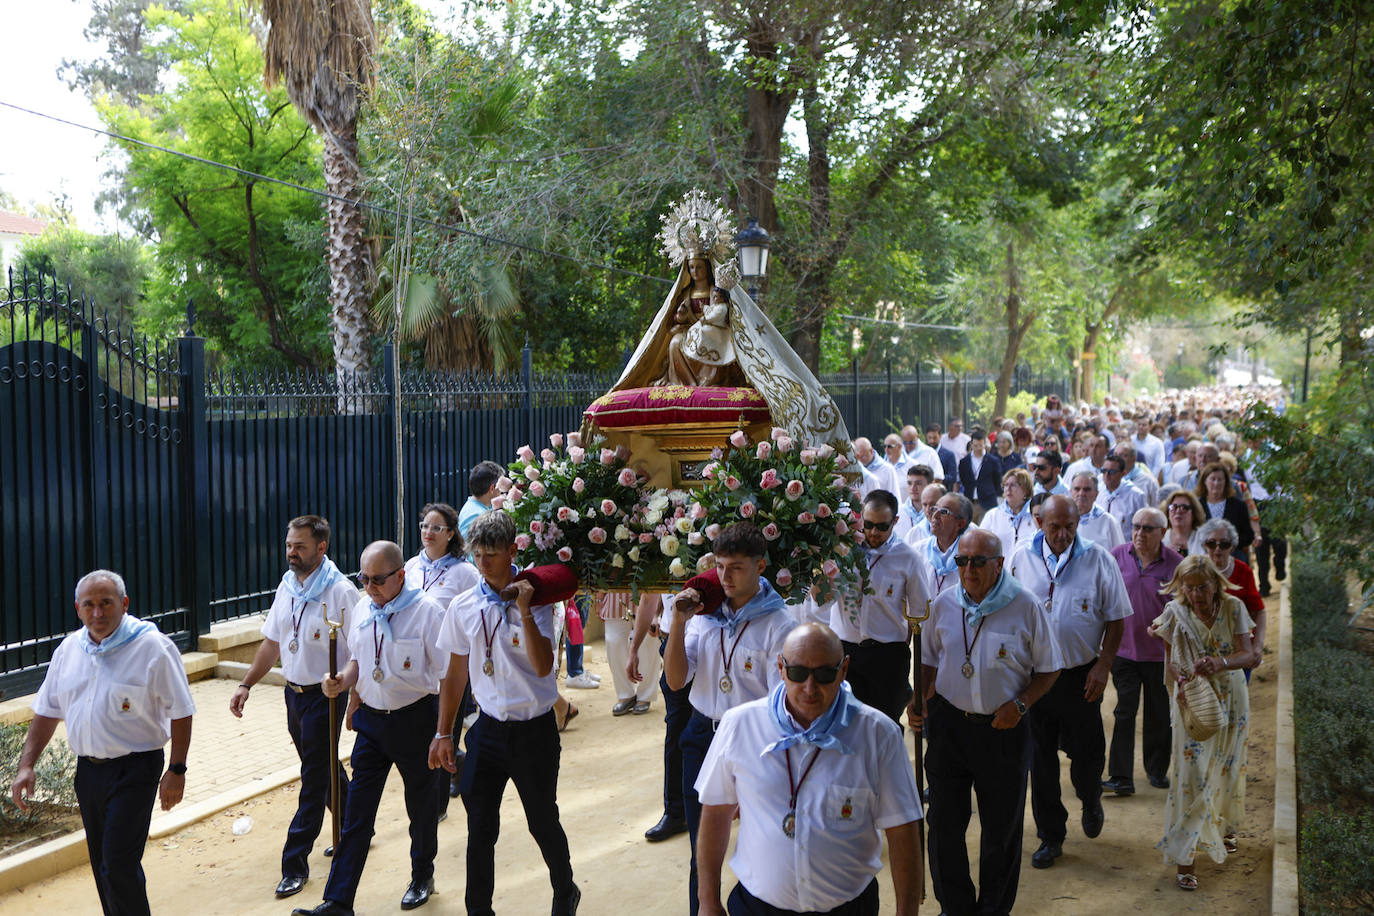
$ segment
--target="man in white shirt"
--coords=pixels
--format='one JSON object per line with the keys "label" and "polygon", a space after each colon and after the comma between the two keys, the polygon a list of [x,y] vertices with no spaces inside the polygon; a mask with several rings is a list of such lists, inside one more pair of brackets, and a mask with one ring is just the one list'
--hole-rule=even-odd
{"label": "man in white shirt", "polygon": [[878,490],[864,500],[861,522],[865,540],[860,549],[865,553],[872,594],[843,597],[831,603],[830,627],[843,641],[844,652],[851,661],[849,683],[858,700],[885,713],[897,723],[912,694],[911,680],[910,629],[905,614],[922,615],[928,599],[914,548],[891,534],[896,515],[896,498]]}
{"label": "man in white shirt", "polygon": [[[553,708],[558,698],[554,659],[553,604],[533,604],[534,586],[527,580],[515,581],[516,527],[507,512],[483,514],[470,528],[467,543],[482,581],[452,600],[437,639],[447,665],[429,757],[430,765],[456,771],[452,734],[447,734],[465,687],[469,682],[481,713],[466,737],[467,749],[460,791],[468,816],[465,906],[470,916],[491,916],[495,882],[495,849],[499,835],[501,802],[507,782],[514,782],[527,818],[527,825],[549,870],[554,916],[574,916],[582,894],[574,882],[568,842],[557,812],[557,781],[561,750]],[[513,588],[515,598],[504,597]]]}
{"label": "man in white shirt", "polygon": [[[901,502],[898,519],[893,531],[894,536],[907,540],[909,533],[916,529],[925,531],[920,537],[929,536],[929,521],[926,514],[927,506],[923,504],[923,493],[934,481],[934,470],[927,465],[908,465],[906,470],[907,490],[907,497]],[[938,494],[930,499],[929,505],[933,505],[944,490],[942,485]]]}
{"label": "man in white shirt", "polygon": [[1043,450],[1027,462],[1035,481],[1033,495],[1041,493],[1068,495],[1068,488],[1060,476],[1062,465],[1062,457],[1058,452]]}
{"label": "man in white shirt", "polygon": [[[1111,454],[1120,458],[1124,463],[1123,481],[1132,484],[1144,494],[1145,504],[1154,506],[1157,502],[1159,483],[1143,464],[1137,462],[1135,449],[1132,445],[1122,442],[1113,448]],[[1129,525],[1129,516],[1125,524]]]}
{"label": "man in white shirt", "polygon": [[959,539],[972,523],[972,503],[961,494],[949,493],[941,497],[930,511],[930,527],[933,535],[914,546],[917,559],[917,569],[927,597],[933,601],[935,597],[958,584],[955,560]]}
{"label": "man in white shirt", "polygon": [[1081,471],[1071,479],[1070,493],[1079,514],[1078,536],[1110,550],[1125,541],[1120,523],[1097,504],[1099,495],[1098,477],[1090,471]]}
{"label": "man in white shirt", "polygon": [[1137,413],[1135,420],[1135,434],[1131,441],[1137,453],[1139,461],[1147,466],[1151,474],[1157,478],[1165,465],[1165,447],[1163,441],[1150,433],[1151,419],[1147,413]]}
{"label": "man in white shirt", "polygon": [[956,462],[961,461],[966,454],[968,449],[969,435],[962,432],[962,420],[958,417],[952,417],[947,422],[947,430],[941,437],[939,441],[939,447],[947,449],[953,454]]}
{"label": "man in white shirt", "polygon": [[329,733],[329,701],[322,692],[321,683],[330,672],[328,619],[342,625],[337,645],[335,670],[342,670],[351,659],[347,641],[348,624],[360,597],[357,589],[327,555],[331,530],[327,520],[317,515],[303,515],[289,521],[285,542],[288,567],[261,629],[263,639],[249,668],[230,699],[230,712],[241,719],[252,689],[279,660],[287,684],[284,690],[288,731],[301,763],[301,780],[296,813],[289,827],[282,855],[282,876],[275,892],[278,899],[292,896],[303,888],[309,874],[308,857],[319,834],[329,799],[331,765],[338,766],[341,791],[340,820],[348,783],[347,774],[334,757],[343,717],[336,718],[334,734]]}
{"label": "man in white shirt", "polygon": [[428,765],[429,742],[423,738],[437,715],[437,693],[448,659],[436,646],[444,610],[419,589],[406,585],[403,553],[395,542],[375,541],[361,552],[359,580],[367,594],[355,606],[346,634],[351,659],[336,678],[324,677],[321,691],[329,698],[350,692],[351,723],[356,736],[351,756],[352,772],[341,835],[321,904],[312,910],[295,909],[292,916],[349,916],[369,851],[381,798],[393,764],[401,774],[410,829],[411,878],[400,904],[402,909],[413,909],[427,902],[432,892],[437,839],[439,774]]}
{"label": "man in white shirt", "polygon": [[[1123,532],[1129,529],[1135,511],[1148,505],[1145,494],[1131,483],[1123,481],[1126,472],[1124,459],[1117,455],[1109,455],[1102,471],[1103,486],[1096,499],[1096,504],[1115,519]],[[1102,545],[1110,550],[1116,544]]]}
{"label": "man in white shirt", "polygon": [[731,914],[785,914],[833,912],[872,916],[879,912],[878,888],[883,832],[887,835],[897,916],[916,916],[919,900],[922,869],[917,823],[922,811],[900,730],[875,710],[856,700],[843,679],[850,665],[837,636],[822,624],[808,623],[791,631],[775,663],[785,678],[765,697],[727,711],[696,783],[703,810],[698,842],[702,914],[721,916],[721,869],[729,840],[731,822],[738,808],[740,830],[731,866],[739,882],[728,899]]}
{"label": "man in white shirt", "polygon": [[1070,778],[1082,806],[1082,826],[1086,837],[1095,838],[1102,830],[1101,782],[1107,748],[1099,706],[1124,629],[1124,619],[1133,613],[1118,565],[1108,550],[1077,537],[1078,509],[1069,498],[1056,495],[1048,498],[1042,506],[1042,531],[1011,558],[1012,572],[1026,590],[1043,603],[1051,622],[1062,665],[1061,675],[1031,716],[1031,728],[1034,739],[1031,776],[1032,808],[1041,844],[1031,858],[1034,868],[1050,868],[1061,854],[1069,817],[1061,801],[1059,750],[1062,746],[1070,758]]}
{"label": "man in white shirt", "polygon": [[682,689],[690,680],[692,715],[681,738],[684,796],[692,853],[689,875],[689,913],[694,916],[698,913],[697,831],[702,812],[695,785],[721,718],[731,708],[764,697],[782,680],[774,662],[795,622],[782,599],[762,575],[766,566],[767,544],[758,526],[742,521],[723,529],[712,544],[725,601],[712,613],[704,613],[701,593],[690,587],[679,593],[664,655],[665,678],[671,689]]}
{"label": "man in white shirt", "polygon": [[[936,896],[943,911],[953,914],[1011,913],[1018,886],[1031,736],[1025,714],[1055,683],[1060,665],[1051,626],[1043,608],[1004,568],[1000,540],[991,532],[973,528],[958,541],[959,585],[936,598],[924,630],[922,656],[925,716],[914,699],[908,714],[913,727],[926,733],[925,765],[929,784],[930,867]],[[966,834],[972,811],[971,791],[977,794],[981,830],[980,886],[976,891],[969,873]]]}
{"label": "man in white shirt", "polygon": [[943,476],[939,455],[936,449],[923,441],[916,427],[912,425],[907,425],[902,428],[900,435],[902,444],[908,461],[913,464],[926,465],[936,472],[938,476]]}
{"label": "man in white shirt", "polygon": [[864,437],[859,437],[853,440],[854,453],[860,465],[873,476],[876,482],[876,488],[885,490],[895,496],[902,492],[897,473],[893,467],[876,454],[870,441]]}
{"label": "man in white shirt", "polygon": [[892,433],[883,438],[883,458],[897,473],[899,481],[904,478],[906,469],[913,461],[904,449],[899,434]]}
{"label": "man in white shirt", "polygon": [[1175,449],[1175,456],[1179,458],[1169,466],[1165,475],[1164,484],[1171,483],[1181,485],[1189,472],[1197,470],[1194,462],[1201,439],[1188,439],[1180,449]]}
{"label": "man in white shirt", "polygon": [[[35,766],[60,721],[65,720],[69,746],[78,757],[74,781],[90,862],[103,912],[109,916],[145,916],[150,912],[141,862],[155,798],[165,812],[182,800],[194,707],[179,651],[153,624],[127,614],[129,602],[123,578],[109,570],[95,570],[80,578],[75,591],[76,612],[84,627],[68,635],[54,652],[42,684],[32,703],[33,714],[11,789],[12,800],[26,812],[36,784]],[[170,763],[163,773],[164,746],[171,738]],[[75,901],[66,901],[60,909],[72,909]]]}
{"label": "man in white shirt", "polygon": [[1105,436],[1095,434],[1090,440],[1088,454],[1068,465],[1063,474],[1064,479],[1068,480],[1071,489],[1073,479],[1077,474],[1086,471],[1099,475],[1106,457],[1109,451],[1109,445]]}

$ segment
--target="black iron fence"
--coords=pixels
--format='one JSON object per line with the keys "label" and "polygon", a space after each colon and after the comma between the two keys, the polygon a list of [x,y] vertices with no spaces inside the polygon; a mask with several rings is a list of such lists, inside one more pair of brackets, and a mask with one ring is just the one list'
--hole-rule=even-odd
{"label": "black iron fence", "polygon": [[[167,343],[146,340],[50,280],[11,279],[0,315],[0,689],[18,693],[36,685],[54,648],[77,623],[71,590],[80,573],[101,566],[121,571],[129,585],[132,609],[190,649],[211,624],[263,610],[282,575],[285,522],[306,511],[325,515],[335,529],[330,552],[343,569],[352,569],[366,542],[400,533],[413,549],[412,528],[424,503],[439,500],[462,505],[469,470],[481,459],[510,460],[521,444],[542,442],[550,432],[578,429],[583,408],[612,385],[616,374],[536,374],[525,351],[521,370],[507,374],[395,373],[389,348],[381,371],[360,374],[262,371],[207,372],[203,340],[190,335]],[[936,371],[903,377],[844,374],[824,380],[854,434],[881,436],[900,424],[968,414],[968,402],[991,383],[982,375],[955,380]],[[398,494],[396,439],[399,430],[403,473]],[[1063,391],[1043,382],[1031,390]]]}

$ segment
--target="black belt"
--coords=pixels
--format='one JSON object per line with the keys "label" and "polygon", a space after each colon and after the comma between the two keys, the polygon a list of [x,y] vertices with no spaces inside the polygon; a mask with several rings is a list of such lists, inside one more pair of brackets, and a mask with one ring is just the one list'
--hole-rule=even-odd
{"label": "black belt", "polygon": [[906,642],[898,640],[889,642],[868,638],[852,644],[862,647],[879,647],[896,645],[903,646],[908,644]]}
{"label": "black belt", "polygon": [[286,688],[297,694],[309,694],[321,691],[321,684],[317,683],[308,685],[302,685],[287,681]]}
{"label": "black belt", "polygon": [[405,706],[395,709],[389,710],[372,707],[366,704],[360,704],[360,708],[374,714],[385,716],[402,713],[412,709],[429,698],[432,694],[421,698]]}
{"label": "black belt", "polygon": [[101,765],[116,762],[127,759],[162,753],[161,749],[139,752],[131,752],[128,754],[112,758],[101,758],[90,756],[79,756],[77,760],[96,765]]}
{"label": "black belt", "polygon": [[968,720],[982,724],[989,724],[995,719],[995,714],[984,714],[969,712],[958,707],[939,694],[934,695],[946,704],[951,710]]}

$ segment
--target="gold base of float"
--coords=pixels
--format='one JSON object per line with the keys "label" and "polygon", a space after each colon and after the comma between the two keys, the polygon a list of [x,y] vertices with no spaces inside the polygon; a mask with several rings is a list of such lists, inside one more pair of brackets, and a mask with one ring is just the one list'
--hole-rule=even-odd
{"label": "gold base of float", "polygon": [[694,489],[703,486],[702,470],[715,449],[729,449],[729,438],[736,430],[743,430],[755,441],[767,438],[771,425],[769,421],[750,423],[742,416],[733,423],[721,422],[661,425],[628,426],[606,429],[590,423],[591,434],[606,439],[607,447],[626,446],[631,456],[630,465],[649,480],[653,487],[667,489]]}

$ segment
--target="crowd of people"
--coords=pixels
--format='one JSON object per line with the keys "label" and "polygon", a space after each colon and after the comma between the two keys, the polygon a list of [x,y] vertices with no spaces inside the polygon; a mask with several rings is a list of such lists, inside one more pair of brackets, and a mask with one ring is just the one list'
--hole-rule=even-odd
{"label": "crowd of people", "polygon": [[[439,824],[459,797],[467,817],[465,912],[491,915],[501,798],[512,781],[549,873],[554,915],[576,913],[581,896],[557,807],[560,732],[578,711],[559,694],[559,655],[567,648],[566,687],[596,690],[600,680],[581,666],[581,627],[594,612],[604,623],[617,715],[644,715],[661,693],[665,710],[662,817],[644,833],[651,843],[689,834],[688,912],[710,914],[877,913],[884,839],[898,914],[917,913],[927,851],[935,896],[945,914],[1009,913],[1017,896],[1027,789],[1038,840],[1031,867],[1051,869],[1069,841],[1070,814],[1060,794],[1060,750],[1065,751],[1084,838],[1104,831],[1103,793],[1134,794],[1136,715],[1142,715],[1142,770],[1162,796],[1160,849],[1182,890],[1197,889],[1196,854],[1220,863],[1236,850],[1244,803],[1249,672],[1263,659],[1266,597],[1286,572],[1286,544],[1265,526],[1264,443],[1245,442],[1234,431],[1242,411],[1258,397],[1281,407],[1279,391],[1206,389],[1116,404],[1066,406],[1051,396],[1042,408],[964,429],[960,420],[906,427],[881,439],[853,439],[867,588],[787,605],[765,577],[767,541],[750,521],[726,526],[713,541],[716,569],[675,594],[605,594],[566,603],[547,600],[516,567],[515,527],[508,514],[491,508],[502,466],[484,461],[471,471],[465,505],[430,504],[420,513],[420,551],[408,560],[394,542],[379,539],[361,553],[357,588],[329,557],[330,522],[314,514],[292,519],[285,538],[287,569],[263,625],[261,647],[230,701],[230,714],[244,716],[252,689],[279,663],[290,738],[301,759],[301,790],[282,853],[278,898],[302,892],[327,811],[337,802],[341,830],[320,904],[294,914],[351,915],[390,768],[402,776],[412,867],[400,908],[422,907],[433,893]],[[11,795],[22,807],[34,791],[34,765],[62,719],[77,759],[76,787],[101,904],[107,914],[149,912],[140,860],[155,796],[166,809],[181,799],[194,707],[172,642],[128,612],[130,598],[118,573],[97,569],[76,584],[77,629],[58,648],[39,693]],[[971,878],[965,841],[976,792],[981,830],[979,882]],[[350,775],[333,755],[341,726],[356,732]],[[1117,697],[1109,745],[1100,712],[1108,683]],[[735,887],[726,895],[721,876],[733,828]],[[915,733],[917,770],[910,763],[902,725]]]}

